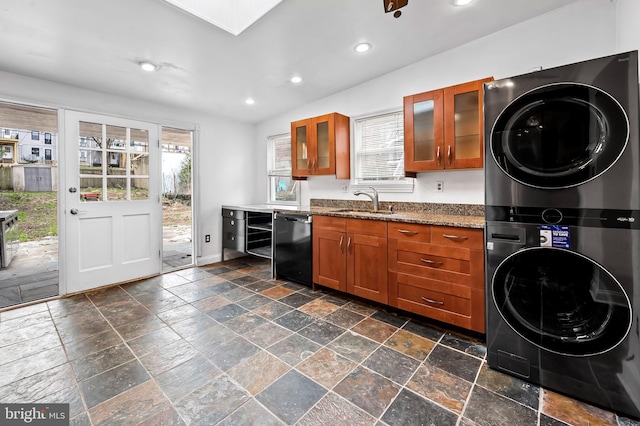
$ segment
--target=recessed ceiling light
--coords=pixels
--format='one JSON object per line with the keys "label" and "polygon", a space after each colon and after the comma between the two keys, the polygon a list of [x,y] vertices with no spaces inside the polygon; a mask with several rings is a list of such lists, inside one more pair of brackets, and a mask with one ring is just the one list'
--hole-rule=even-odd
{"label": "recessed ceiling light", "polygon": [[251,105],[255,104],[255,100],[251,98],[247,98],[245,101],[245,102],[247,105]]}
{"label": "recessed ceiling light", "polygon": [[156,70],[158,66],[153,63],[146,61],[142,61],[137,64],[145,71],[152,72]]}
{"label": "recessed ceiling light", "polygon": [[359,53],[363,53],[369,51],[371,48],[371,44],[367,43],[361,43],[355,46],[355,51]]}
{"label": "recessed ceiling light", "polygon": [[302,78],[298,76],[295,76],[290,79],[290,80],[292,83],[297,84],[301,82],[302,80]]}
{"label": "recessed ceiling light", "polygon": [[465,6],[471,3],[474,0],[451,0],[452,4],[455,6]]}

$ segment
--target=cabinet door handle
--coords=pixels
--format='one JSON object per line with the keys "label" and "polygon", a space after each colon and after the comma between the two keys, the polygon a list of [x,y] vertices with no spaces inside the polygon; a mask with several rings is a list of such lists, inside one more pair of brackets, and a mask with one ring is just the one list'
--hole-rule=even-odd
{"label": "cabinet door handle", "polygon": [[406,235],[417,235],[418,233],[419,232],[407,230],[402,229],[398,229],[398,233],[399,232]]}
{"label": "cabinet door handle", "polygon": [[444,305],[444,302],[442,301],[438,301],[430,299],[423,297],[421,297],[422,300],[429,303],[433,304]]}
{"label": "cabinet door handle", "polygon": [[425,259],[421,258],[420,260],[425,263],[431,265],[438,266],[443,265],[443,262],[435,261],[427,259]]}
{"label": "cabinet door handle", "polygon": [[351,245],[351,237],[348,238],[347,248],[347,252],[350,253],[351,253],[350,247]]}
{"label": "cabinet door handle", "polygon": [[437,148],[437,153],[436,157],[437,161],[437,165],[440,165],[441,163],[441,149],[439,145]]}
{"label": "cabinet door handle", "polygon": [[452,158],[451,157],[451,145],[448,146],[448,151],[447,155],[448,159],[448,164],[451,165]]}
{"label": "cabinet door handle", "polygon": [[453,240],[466,240],[469,238],[466,236],[461,236],[446,234],[442,234],[443,237],[446,238]]}
{"label": "cabinet door handle", "polygon": [[313,164],[312,166],[314,172],[316,169],[316,159],[313,160]]}
{"label": "cabinet door handle", "polygon": [[310,161],[311,160],[307,159],[306,167],[309,171],[310,169]]}
{"label": "cabinet door handle", "polygon": [[341,254],[344,253],[343,248],[343,241],[344,237],[342,236],[341,235],[339,245]]}

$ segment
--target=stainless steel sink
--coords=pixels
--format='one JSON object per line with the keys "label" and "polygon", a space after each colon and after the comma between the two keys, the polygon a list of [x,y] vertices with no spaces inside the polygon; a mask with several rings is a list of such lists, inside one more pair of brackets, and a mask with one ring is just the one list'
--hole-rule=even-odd
{"label": "stainless steel sink", "polygon": [[339,213],[361,213],[372,214],[391,215],[395,213],[393,211],[379,210],[378,211],[359,209],[335,209],[337,210],[332,210],[332,212]]}

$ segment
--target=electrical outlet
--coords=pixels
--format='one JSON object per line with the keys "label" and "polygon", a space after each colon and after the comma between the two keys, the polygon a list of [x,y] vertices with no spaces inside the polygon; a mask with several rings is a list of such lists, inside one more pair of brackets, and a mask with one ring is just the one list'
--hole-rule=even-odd
{"label": "electrical outlet", "polygon": [[444,190],[444,182],[442,181],[436,181],[436,185],[435,190],[437,192],[443,192]]}
{"label": "electrical outlet", "polygon": [[210,235],[208,234],[206,235],[205,236],[205,242],[208,243],[211,241]]}

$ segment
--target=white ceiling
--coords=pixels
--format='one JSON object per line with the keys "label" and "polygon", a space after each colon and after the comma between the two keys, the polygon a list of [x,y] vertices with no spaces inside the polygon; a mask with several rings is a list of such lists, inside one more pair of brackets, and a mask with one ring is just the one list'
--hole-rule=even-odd
{"label": "white ceiling", "polygon": [[[255,123],[332,94],[577,0],[478,0],[464,8],[451,6],[450,0],[410,0],[399,19],[384,13],[383,0],[284,0],[236,37],[161,0],[1,0],[0,5],[0,70],[171,106]],[[139,69],[137,63],[145,58],[161,66],[155,73],[148,73]],[[374,46],[369,53],[357,55],[353,50],[354,44],[366,40]],[[302,83],[295,85],[288,80],[295,74],[304,78]],[[257,102],[250,106],[243,102],[249,96]]]}

